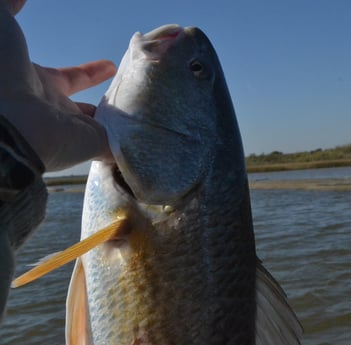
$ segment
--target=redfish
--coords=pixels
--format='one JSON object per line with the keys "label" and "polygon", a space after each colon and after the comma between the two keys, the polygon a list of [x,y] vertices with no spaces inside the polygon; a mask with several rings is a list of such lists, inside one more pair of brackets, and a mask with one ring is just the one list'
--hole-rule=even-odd
{"label": "redfish", "polygon": [[263,267],[256,255],[248,182],[240,133],[231,99],[216,52],[206,35],[197,28],[183,28],[177,25],[167,25],[145,34],[136,33],[132,38],[116,76],[97,110],[96,118],[106,129],[115,162],[93,162],[89,175],[85,196],[82,225],[82,240],[115,221],[121,213],[126,214],[130,225],[115,238],[97,246],[78,260],[72,277],[67,304],[67,344],[174,345],[255,345],[300,344],[301,327],[278,284]]}

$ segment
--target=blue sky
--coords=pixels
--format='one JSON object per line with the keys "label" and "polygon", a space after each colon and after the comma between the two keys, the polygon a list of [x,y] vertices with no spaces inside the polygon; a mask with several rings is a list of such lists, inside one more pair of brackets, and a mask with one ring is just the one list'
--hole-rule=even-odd
{"label": "blue sky", "polygon": [[[135,31],[147,32],[163,24],[176,23],[185,26],[198,26],[208,35],[219,55],[226,77],[238,118],[246,154],[268,153],[274,150],[289,152],[331,147],[351,143],[351,0],[266,0],[189,1],[181,0],[170,2],[161,1],[73,0],[54,0],[46,1],[30,0],[17,17],[27,38],[31,59],[38,64],[53,67],[62,67],[99,59],[111,59],[118,65],[128,45],[129,40]],[[74,100],[97,104],[109,85],[107,82],[99,86],[73,96]],[[86,166],[67,171],[69,173],[87,172]]]}

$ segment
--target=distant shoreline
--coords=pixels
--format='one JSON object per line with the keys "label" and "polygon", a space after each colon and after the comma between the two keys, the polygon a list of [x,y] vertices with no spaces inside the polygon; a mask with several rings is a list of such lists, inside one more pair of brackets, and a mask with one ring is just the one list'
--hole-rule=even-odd
{"label": "distant shoreline", "polygon": [[304,190],[323,191],[346,192],[351,192],[351,176],[350,178],[340,179],[314,179],[292,180],[270,180],[250,181],[249,186],[251,190]]}
{"label": "distant shoreline", "polygon": [[[314,178],[297,180],[260,180],[250,181],[249,184],[250,189],[255,190],[283,189],[288,190],[307,190],[330,191],[351,191],[351,176],[347,178],[313,179]],[[83,175],[79,176],[68,176],[44,178],[49,192],[67,192],[72,193],[76,192],[83,193],[85,189],[85,185],[87,180],[87,175]],[[261,166],[257,169],[252,169],[248,168],[248,173],[256,173],[299,170],[325,168],[334,168],[346,166],[351,166],[351,164],[343,164],[344,162],[337,162],[340,163],[332,166],[329,164],[320,164],[324,162],[314,162],[302,164],[290,164],[280,165],[276,164]]]}
{"label": "distant shoreline", "polygon": [[[329,168],[346,167],[351,166],[351,159],[347,160],[343,160],[321,161],[310,162],[288,163],[264,164],[250,165],[249,163],[247,166],[247,173],[258,173],[271,172],[286,171],[301,170],[312,169]],[[67,176],[49,177],[43,178],[47,186],[79,185],[84,185],[87,181],[87,175],[81,175],[77,176],[71,175],[73,176]]]}
{"label": "distant shoreline", "polygon": [[344,167],[351,166],[351,159],[340,159],[338,160],[315,161],[309,162],[294,162],[288,163],[254,164],[247,164],[247,173],[257,173],[282,171],[303,170],[311,169],[330,168]]}
{"label": "distant shoreline", "polygon": [[[248,173],[259,173],[284,171],[301,170],[312,169],[329,168],[346,167],[351,166],[351,144],[350,144],[328,149],[318,149],[310,151],[291,153],[285,153],[278,151],[274,151],[268,154],[251,154],[245,158],[247,170]],[[85,185],[87,181],[87,175],[81,175],[79,176],[43,177],[47,185],[48,186],[79,185]]]}
{"label": "distant shoreline", "polygon": [[329,149],[318,149],[310,151],[291,153],[285,153],[278,151],[274,151],[268,154],[251,154],[245,158],[248,172],[251,173],[266,172],[310,169],[327,168],[331,168],[351,166],[351,144],[340,146]]}

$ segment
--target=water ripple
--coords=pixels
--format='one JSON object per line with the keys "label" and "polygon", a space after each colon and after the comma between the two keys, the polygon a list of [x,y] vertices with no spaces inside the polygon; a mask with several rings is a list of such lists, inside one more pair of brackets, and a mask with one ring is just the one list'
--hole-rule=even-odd
{"label": "water ripple", "polygon": [[[323,192],[315,190],[253,190],[251,193],[258,255],[285,290],[305,329],[304,345],[349,345],[351,337],[351,216],[350,212],[351,192]],[[20,344],[32,345],[45,344],[60,345],[64,344],[64,330],[65,298],[72,267],[69,265],[25,287],[11,292],[7,317],[0,331],[1,344],[11,345]],[[83,193],[51,193],[47,218],[44,225],[22,249],[18,257],[18,273],[27,270],[26,264],[35,262],[40,258],[50,253],[60,251],[79,239],[81,210],[83,198]],[[330,175],[347,174],[348,169],[342,169],[335,172],[323,171],[322,175],[326,178]],[[286,178],[285,174],[279,173],[279,179]],[[304,173],[294,174],[300,178]]]}

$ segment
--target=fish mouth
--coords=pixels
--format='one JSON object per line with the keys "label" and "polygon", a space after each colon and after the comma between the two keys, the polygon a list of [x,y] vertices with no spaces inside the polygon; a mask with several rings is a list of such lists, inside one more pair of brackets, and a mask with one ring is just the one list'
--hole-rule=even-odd
{"label": "fish mouth", "polygon": [[142,36],[144,41],[161,40],[167,40],[176,38],[180,32],[184,31],[184,29],[180,26],[176,24],[168,24],[170,25],[165,25],[155,29],[143,35]]}
{"label": "fish mouth", "polygon": [[118,185],[119,189],[123,190],[124,194],[134,199],[136,199],[136,197],[133,191],[124,178],[122,173],[117,164],[116,163],[112,165],[112,174],[114,182]]}
{"label": "fish mouth", "polygon": [[158,61],[161,57],[168,49],[179,36],[184,32],[184,28],[176,24],[171,24],[162,26],[145,34],[138,32],[132,37],[132,42],[138,45],[149,60],[153,60]]}

